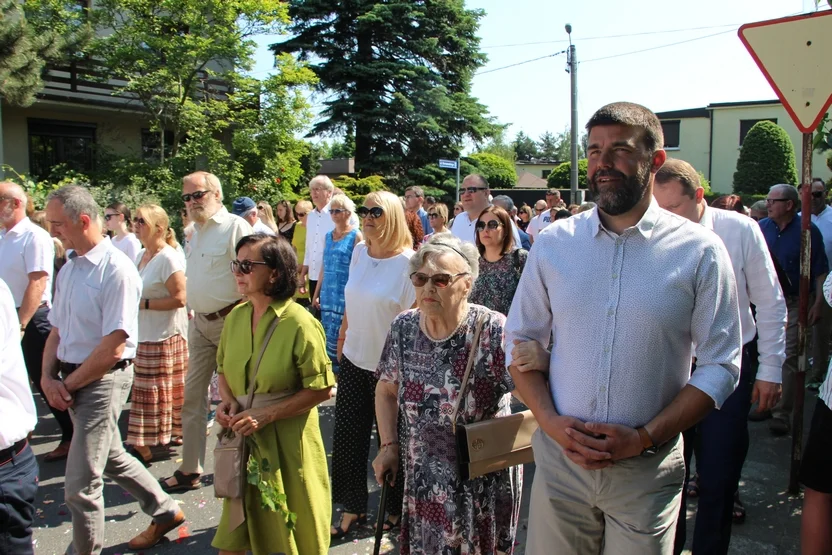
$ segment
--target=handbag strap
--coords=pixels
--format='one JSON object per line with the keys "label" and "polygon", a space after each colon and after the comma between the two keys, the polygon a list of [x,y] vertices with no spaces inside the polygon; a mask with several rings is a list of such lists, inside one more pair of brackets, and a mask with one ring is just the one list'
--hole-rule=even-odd
{"label": "handbag strap", "polygon": [[260,364],[273,334],[280,320],[280,316],[276,316],[267,331],[256,362],[250,384],[245,406],[242,410],[247,410],[251,407],[254,395],[256,378],[259,370]]}
{"label": "handbag strap", "polygon": [[457,418],[463,397],[465,396],[465,391],[469,380],[470,374],[474,364],[479,346],[479,340],[484,323],[488,315],[484,313],[479,316],[476,324],[471,348],[465,372],[460,386],[460,390],[454,408],[452,418],[452,422],[454,433],[456,433]]}

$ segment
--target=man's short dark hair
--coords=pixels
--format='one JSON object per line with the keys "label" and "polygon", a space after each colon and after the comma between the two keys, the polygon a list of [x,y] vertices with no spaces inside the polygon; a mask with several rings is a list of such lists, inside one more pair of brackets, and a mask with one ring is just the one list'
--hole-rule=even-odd
{"label": "man's short dark hair", "polygon": [[700,177],[692,165],[687,162],[678,159],[668,158],[655,176],[655,182],[660,185],[665,184],[673,180],[677,180],[681,184],[683,193],[690,198],[694,198],[697,190],[701,185]]}
{"label": "man's short dark hair", "polygon": [[572,214],[569,210],[563,209],[561,209],[555,212],[554,221],[560,220],[562,219],[566,219],[572,216]]}
{"label": "man's short dark hair", "polygon": [[651,110],[638,104],[627,102],[616,102],[604,106],[594,113],[586,125],[587,134],[596,126],[615,125],[623,125],[644,130],[643,143],[646,149],[652,153],[663,148],[664,138],[660,120]]}
{"label": "man's short dark hair", "polygon": [[264,233],[256,233],[244,237],[239,240],[235,248],[235,253],[239,253],[240,249],[246,245],[252,246],[259,245],[263,260],[270,269],[277,271],[278,275],[276,281],[268,286],[263,293],[275,300],[285,300],[294,296],[298,283],[298,264],[296,254],[292,246],[286,239],[279,235],[272,235]]}
{"label": "man's short dark hair", "polygon": [[471,178],[475,178],[476,179],[480,182],[481,186],[487,188],[491,189],[490,188],[488,181],[484,175],[476,173],[472,173],[465,177],[465,179]]}
{"label": "man's short dark hair", "polygon": [[405,193],[409,192],[408,191],[412,192],[415,196],[420,198],[424,198],[424,193],[423,189],[419,186],[410,186],[406,188]]}

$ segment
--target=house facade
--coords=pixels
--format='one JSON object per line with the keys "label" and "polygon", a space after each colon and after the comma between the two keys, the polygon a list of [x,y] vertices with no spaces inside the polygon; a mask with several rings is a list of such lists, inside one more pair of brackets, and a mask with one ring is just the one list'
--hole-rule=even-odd
{"label": "house facade", "polygon": [[[798,172],[801,166],[800,157],[802,146],[802,135],[779,100],[713,103],[705,107],[657,113],[665,133],[665,148],[669,156],[687,161],[704,174],[709,181],[714,193],[731,193],[733,189],[733,177],[743,140],[752,126],[763,119],[773,121],[786,130],[794,147]],[[832,176],[832,172],[827,166],[825,155],[814,153],[812,175],[828,181]]]}

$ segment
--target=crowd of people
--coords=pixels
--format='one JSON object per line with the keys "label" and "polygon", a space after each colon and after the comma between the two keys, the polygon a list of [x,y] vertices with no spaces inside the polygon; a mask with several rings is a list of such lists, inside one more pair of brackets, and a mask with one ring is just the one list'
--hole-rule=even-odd
{"label": "crowd of people", "polygon": [[[245,480],[239,496],[226,496],[212,545],[222,554],[322,554],[368,520],[368,463],[379,483],[390,483],[383,528],[398,534],[401,554],[513,553],[521,513],[522,466],[462,479],[455,427],[511,415],[512,395],[531,410],[539,426],[532,439],[536,468],[530,503],[526,553],[600,553],[611,546],[620,553],[681,553],[685,540],[686,499],[698,496],[693,553],[727,553],[733,524],[746,519],[738,487],[749,444],[748,419],[770,419],[771,434],[789,434],[796,367],[800,236],[798,191],[790,183],[772,187],[766,200],[746,210],[738,196],[726,194],[708,206],[695,167],[667,157],[656,114],[634,103],[613,103],[598,110],[588,122],[588,183],[594,202],[567,205],[554,188],[531,207],[492,193],[484,175],[466,175],[453,210],[413,185],[400,197],[386,191],[369,193],[358,206],[323,175],[309,181],[309,200],[274,205],[242,196],[225,205],[220,179],[201,170],[182,178],[182,244],[161,206],[98,205],[85,187],[71,184],[50,193],[43,214],[27,214],[28,197],[16,183],[0,183],[0,450],[0,553],[30,553],[38,468],[28,442],[38,420],[30,387],[40,393],[62,430],[61,442],[42,462],[66,459],[65,498],[72,517],[71,553],[100,553],[105,543],[103,477],[112,479],[137,499],[152,523],[128,543],[130,550],[148,550],[187,519],[172,495],[202,487],[212,403],[211,383],[216,382],[220,435],[242,436],[270,482],[266,490]],[[805,489],[802,538],[804,553],[827,553],[832,547],[832,484],[829,480],[832,384],[826,371],[832,322],[832,216],[822,179],[812,183],[811,310],[813,365],[809,388],[820,392],[800,473]],[[181,464],[172,476],[153,477],[146,466],[164,446],[182,448]],[[316,407],[336,396],[330,473]],[[215,476],[246,476],[247,460],[214,470]],[[122,443],[117,420],[130,396],[128,435]],[[267,490],[286,499],[266,509]],[[375,424],[377,455],[369,460]]]}

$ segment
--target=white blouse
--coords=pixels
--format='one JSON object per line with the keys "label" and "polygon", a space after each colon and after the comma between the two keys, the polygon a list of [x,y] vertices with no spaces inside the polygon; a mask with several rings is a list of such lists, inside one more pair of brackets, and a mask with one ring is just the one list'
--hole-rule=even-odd
{"label": "white blouse", "polygon": [[[139,273],[142,279],[143,286],[141,299],[157,299],[169,297],[170,293],[165,285],[168,280],[175,272],[185,272],[185,265],[181,254],[174,247],[164,246],[144,267],[139,269]],[[143,301],[139,315],[139,342],[160,342],[178,334],[187,339],[187,308],[164,311],[158,310],[144,310]],[[145,250],[142,250],[137,258],[137,264],[141,259]]]}

